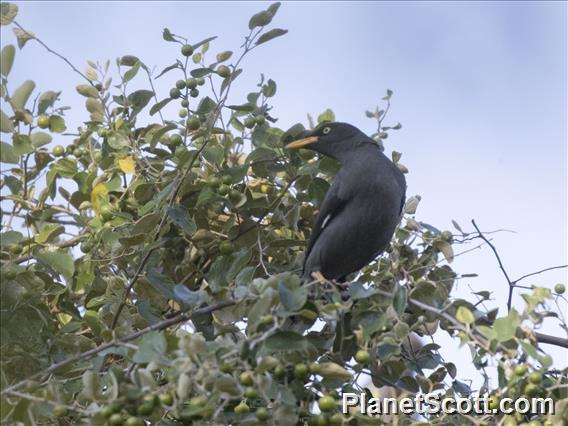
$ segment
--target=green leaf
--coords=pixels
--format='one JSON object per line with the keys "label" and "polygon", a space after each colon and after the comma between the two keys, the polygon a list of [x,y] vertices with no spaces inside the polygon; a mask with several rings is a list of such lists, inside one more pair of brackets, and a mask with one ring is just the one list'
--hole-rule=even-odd
{"label": "green leaf", "polygon": [[207,301],[207,293],[202,290],[194,291],[190,290],[182,284],[177,284],[174,288],[174,292],[175,300],[179,302],[186,310],[190,308],[196,308]]}
{"label": "green leaf", "polygon": [[248,26],[251,30],[257,27],[262,27],[268,25],[271,21],[273,17],[273,15],[268,11],[261,11],[252,16],[249,22]]}
{"label": "green leaf", "polygon": [[142,90],[144,89],[133,92],[128,96],[128,100],[134,112],[139,112],[149,103],[150,99],[154,96],[154,92],[149,90]]}
{"label": "green leaf", "polygon": [[139,70],[141,66],[141,63],[142,62],[138,61],[124,74],[123,78],[123,82],[127,82],[131,80],[135,77]]}
{"label": "green leaf", "polygon": [[210,68],[197,68],[190,71],[191,76],[195,78],[203,77],[213,72],[214,71]]}
{"label": "green leaf", "polygon": [[54,164],[53,168],[60,176],[70,178],[74,177],[77,172],[77,164],[75,160],[70,158],[62,158]]}
{"label": "green leaf", "polygon": [[23,240],[23,236],[20,232],[14,231],[8,231],[6,232],[0,233],[0,246],[5,247],[10,246],[8,245],[16,244]]}
{"label": "green leaf", "polygon": [[10,103],[14,111],[19,110],[23,110],[32,92],[35,88],[35,82],[31,81],[32,80],[27,80],[20,86],[15,90],[10,99]]}
{"label": "green leaf", "polygon": [[467,324],[471,324],[475,322],[475,318],[473,314],[470,309],[464,306],[459,306],[456,313],[456,319],[462,323]]}
{"label": "green leaf", "polygon": [[172,34],[168,28],[164,28],[162,34],[163,39],[166,41],[174,42],[176,41]]}
{"label": "green leaf", "polygon": [[218,36],[214,36],[207,38],[197,43],[192,45],[193,49],[195,50],[203,45],[207,44],[211,41],[215,40],[217,37]]}
{"label": "green leaf", "polygon": [[65,227],[61,225],[57,224],[46,224],[39,233],[35,235],[34,239],[37,243],[42,244],[52,241],[61,234],[65,232]]}
{"label": "green leaf", "polygon": [[7,133],[12,133],[14,129],[13,123],[12,122],[10,118],[1,110],[0,111],[0,132]]}
{"label": "green leaf", "polygon": [[0,161],[3,163],[18,164],[19,162],[19,157],[14,152],[12,146],[5,142],[0,142]]}
{"label": "green leaf", "polygon": [[6,2],[0,3],[0,25],[4,26],[12,23],[18,12],[18,6],[15,4]]}
{"label": "green leaf", "polygon": [[264,345],[266,349],[273,351],[284,351],[305,350],[308,346],[308,342],[306,338],[299,334],[295,332],[287,331],[280,331],[273,334],[264,340]]}
{"label": "green leaf", "polygon": [[318,124],[321,124],[325,122],[334,122],[335,120],[335,116],[334,112],[330,109],[327,109],[319,115],[317,119]]}
{"label": "green leaf", "polygon": [[168,277],[160,274],[152,269],[146,276],[148,281],[157,291],[168,299],[175,299],[175,295],[174,291],[175,283]]}
{"label": "green leaf", "polygon": [[106,141],[110,147],[116,150],[120,150],[129,146],[130,144],[129,140],[128,140],[127,136],[126,136],[120,132],[116,131],[110,133],[106,139]]}
{"label": "green leaf", "polygon": [[16,134],[13,138],[13,153],[19,156],[33,152],[34,148],[31,142],[31,138],[29,136],[20,134]]}
{"label": "green leaf", "polygon": [[306,287],[301,286],[301,282],[299,276],[285,273],[278,276],[278,291],[280,296],[280,300],[285,309],[292,312],[297,312],[304,306],[307,300],[308,291]]}
{"label": "green leaf", "polygon": [[245,104],[239,105],[228,105],[227,108],[237,111],[250,112],[254,111],[256,107],[254,104],[246,103]]}
{"label": "green leaf", "polygon": [[275,28],[261,35],[258,39],[255,45],[259,45],[286,34],[288,30],[277,28]]}
{"label": "green leaf", "polygon": [[277,90],[277,86],[275,82],[271,79],[269,79],[266,84],[262,86],[262,93],[263,93],[265,97],[271,97],[275,95]]}
{"label": "green leaf", "polygon": [[406,309],[407,303],[407,288],[403,285],[398,285],[396,288],[393,299],[393,306],[395,310],[399,315],[403,314]]}
{"label": "green leaf", "polygon": [[21,50],[22,49],[28,41],[34,38],[34,34],[31,32],[22,30],[19,28],[13,28],[13,33],[16,35],[18,46]]}
{"label": "green leaf", "polygon": [[171,101],[174,99],[167,97],[169,98],[164,99],[161,101],[153,105],[150,110],[150,114],[151,116],[158,112],[159,111]]}
{"label": "green leaf", "polygon": [[218,165],[222,164],[225,157],[225,152],[223,147],[218,145],[211,145],[206,148],[203,152],[203,156],[209,163]]}
{"label": "green leaf", "polygon": [[83,96],[88,97],[97,98],[99,93],[97,89],[93,86],[89,84],[81,84],[76,86],[76,91]]}
{"label": "green leaf", "polygon": [[61,117],[56,115],[52,115],[50,118],[50,130],[53,132],[57,133],[61,133],[65,131],[66,127],[64,119]]}
{"label": "green leaf", "polygon": [[32,133],[30,136],[31,142],[33,146],[37,148],[38,147],[48,144],[52,141],[52,136],[47,133],[37,131],[39,132]]}
{"label": "green leaf", "polygon": [[187,209],[181,206],[177,205],[168,208],[168,214],[174,223],[178,226],[189,236],[193,235],[197,228]]}
{"label": "green leaf", "polygon": [[73,258],[69,251],[62,249],[42,249],[35,253],[35,258],[51,267],[65,278],[67,282],[71,282],[75,270]]}
{"label": "green leaf", "polygon": [[0,67],[0,72],[3,76],[7,77],[12,67],[15,55],[15,47],[12,45],[6,45],[2,50],[1,54]]}
{"label": "green leaf", "polygon": [[338,364],[331,362],[324,362],[320,363],[319,362],[320,370],[318,374],[325,378],[330,379],[339,379],[346,382],[350,381],[352,379],[352,375],[344,368]]}
{"label": "green leaf", "polygon": [[326,194],[329,188],[329,183],[323,179],[319,178],[314,178],[310,184],[308,188],[308,194],[310,198],[315,204],[320,205],[325,197]]}
{"label": "green leaf", "polygon": [[138,348],[133,357],[133,361],[137,363],[147,363],[160,360],[165,353],[167,348],[167,343],[163,334],[157,331],[152,331],[143,336],[138,343]]}
{"label": "green leaf", "polygon": [[38,100],[38,114],[44,114],[49,107],[53,106],[55,102],[58,98],[61,93],[62,92],[47,91],[41,94]]}
{"label": "green leaf", "polygon": [[521,319],[519,315],[515,309],[511,309],[506,317],[499,318],[495,320],[493,327],[494,331],[496,332],[497,338],[500,342],[504,342],[511,339],[515,337],[516,331],[518,326],[520,325]]}
{"label": "green leaf", "polygon": [[160,77],[173,69],[180,68],[181,68],[181,66],[179,62],[177,62],[173,64],[169,66],[168,66],[161,71],[155,78],[156,79]]}

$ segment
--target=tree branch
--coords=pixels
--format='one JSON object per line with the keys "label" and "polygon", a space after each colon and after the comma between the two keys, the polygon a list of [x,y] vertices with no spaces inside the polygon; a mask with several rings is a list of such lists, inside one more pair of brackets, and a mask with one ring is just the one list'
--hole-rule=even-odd
{"label": "tree branch", "polygon": [[1,391],[2,395],[12,392],[24,385],[29,381],[43,377],[50,374],[63,367],[81,360],[89,358],[107,349],[120,346],[152,331],[156,331],[163,330],[171,326],[185,321],[194,319],[196,317],[222,309],[236,304],[241,300],[231,299],[196,310],[191,313],[181,313],[174,317],[160,321],[140,330],[130,334],[120,339],[114,340],[110,342],[102,344],[94,348],[58,362],[43,370],[38,372],[27,378],[8,387]]}

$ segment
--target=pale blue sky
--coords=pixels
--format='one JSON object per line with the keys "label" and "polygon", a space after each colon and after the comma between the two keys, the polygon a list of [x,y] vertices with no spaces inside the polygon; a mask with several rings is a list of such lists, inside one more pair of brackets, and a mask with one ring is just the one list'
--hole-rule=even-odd
{"label": "pale blue sky", "polygon": [[[331,107],[338,118],[371,133],[375,124],[364,116],[364,109],[373,109],[388,87],[395,92],[389,119],[404,125],[387,140],[386,148],[403,152],[402,162],[410,168],[408,195],[419,194],[423,197],[417,217],[442,229],[451,229],[451,218],[470,231],[469,220],[475,218],[483,230],[506,228],[517,232],[496,234],[493,239],[512,278],[549,266],[567,264],[567,3],[557,2],[336,2],[284,2],[272,25],[288,29],[290,33],[254,51],[244,62],[245,72],[233,89],[236,103],[255,87],[261,72],[278,82],[278,92],[273,101],[275,116],[279,117],[282,129]],[[195,41],[218,34],[211,51],[238,50],[251,15],[270,3],[257,2],[57,2],[20,3],[19,22],[83,70],[87,59],[102,61],[133,53],[158,70],[174,62],[180,45],[162,41],[161,31],[164,26]],[[41,89],[63,90],[62,103],[75,106],[84,103],[73,87],[81,81],[65,64],[32,42],[17,54],[11,84],[33,78]],[[465,296],[473,290],[491,289],[503,314],[508,288],[488,247],[458,258],[453,266],[461,273],[478,272],[478,278],[460,282],[459,294]],[[557,282],[566,282],[566,271],[558,271],[526,280],[525,284],[553,285]],[[178,76],[160,78],[157,88],[163,98]],[[472,373],[468,351],[461,351],[465,379]],[[549,348],[559,366],[566,363],[566,351]],[[447,359],[455,360],[459,356],[444,338]],[[3,44],[13,41],[13,35],[2,26]],[[69,115],[71,122],[82,117],[78,108]],[[546,328],[549,333],[562,335],[558,327]]]}

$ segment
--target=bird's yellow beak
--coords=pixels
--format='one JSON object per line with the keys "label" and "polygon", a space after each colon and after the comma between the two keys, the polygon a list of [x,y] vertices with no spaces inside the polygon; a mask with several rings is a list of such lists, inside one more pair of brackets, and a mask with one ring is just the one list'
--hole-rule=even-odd
{"label": "bird's yellow beak", "polygon": [[292,149],[302,148],[303,147],[311,144],[317,142],[319,138],[316,136],[310,136],[290,143],[290,144],[286,145],[285,148]]}

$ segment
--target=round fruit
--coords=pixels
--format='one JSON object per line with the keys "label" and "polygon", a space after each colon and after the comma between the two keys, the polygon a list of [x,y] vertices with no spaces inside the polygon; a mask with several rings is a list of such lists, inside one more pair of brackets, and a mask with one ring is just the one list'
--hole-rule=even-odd
{"label": "round fruit", "polygon": [[[219,245],[219,250],[222,255],[229,255],[233,253],[234,249],[233,245],[230,241],[224,240]],[[249,385],[246,383],[244,383],[240,382],[244,385]],[[252,383],[253,382],[249,383],[252,384]]]}
{"label": "round fruit", "polygon": [[176,88],[172,88],[169,93],[170,97],[175,99],[180,97],[181,95],[181,94],[180,90]]}
{"label": "round fruit", "polygon": [[268,194],[273,192],[273,188],[271,185],[265,184],[261,184],[260,188],[260,192],[264,194]]}
{"label": "round fruit", "polygon": [[147,416],[149,415],[153,412],[154,408],[153,403],[151,403],[145,402],[137,407],[137,414],[143,416]]}
{"label": "round fruit", "polygon": [[329,396],[322,396],[318,401],[318,405],[319,409],[323,412],[327,412],[333,410],[335,407],[335,401],[333,397]]}
{"label": "round fruit", "polygon": [[159,395],[159,399],[162,404],[167,406],[171,406],[173,403],[173,398],[171,394],[169,393],[163,393]]}
{"label": "round fruit", "polygon": [[205,84],[205,79],[201,77],[198,77],[197,79],[196,77],[196,81],[199,86],[201,86]]}
{"label": "round fruit", "polygon": [[50,125],[50,119],[49,117],[45,115],[42,115],[38,117],[37,122],[38,127],[45,129],[49,127]]}
{"label": "round fruit", "polygon": [[103,221],[104,222],[110,221],[114,216],[114,214],[112,208],[109,206],[103,206],[100,211],[100,214],[101,218]]}
{"label": "round fruit", "polygon": [[99,129],[98,127],[97,133],[99,137],[105,137],[107,133],[107,129],[102,127],[100,127]]}
{"label": "round fruit", "polygon": [[561,283],[557,283],[554,287],[555,292],[558,294],[562,294],[564,293],[566,289],[565,285]]}
{"label": "round fruit", "polygon": [[294,377],[300,379],[305,379],[308,375],[309,371],[308,366],[302,363],[299,363],[295,365],[294,370]]}
{"label": "round fruit", "polygon": [[194,89],[196,88],[198,84],[196,79],[195,78],[191,78],[186,81],[187,88],[188,87],[190,89]]}
{"label": "round fruit", "polygon": [[231,202],[235,203],[239,201],[240,201],[241,196],[241,192],[235,189],[234,189],[230,191],[229,196]]}
{"label": "round fruit", "polygon": [[112,407],[107,405],[102,408],[100,412],[105,418],[109,418],[113,413],[113,411]]}
{"label": "round fruit", "polygon": [[248,405],[244,402],[240,402],[237,406],[234,407],[234,412],[237,414],[246,414],[250,412],[250,409]]}
{"label": "round fruit", "polygon": [[80,157],[84,155],[87,152],[84,149],[79,147],[80,148],[76,148],[73,152],[73,155],[76,157]]}
{"label": "round fruit", "polygon": [[142,418],[132,416],[127,419],[125,423],[125,426],[144,426],[145,423],[144,422]]}
{"label": "round fruit", "polygon": [[265,421],[269,419],[270,418],[270,414],[266,408],[262,407],[261,407],[256,410],[255,414],[258,420],[263,421]]}
{"label": "round fruit", "polygon": [[114,413],[116,414],[112,414],[109,419],[109,424],[112,426],[122,426],[124,421],[123,420],[123,416],[119,413]]}
{"label": "round fruit", "polygon": [[314,374],[318,374],[321,370],[321,368],[320,364],[314,362],[309,365],[309,369],[310,373]]}
{"label": "round fruit", "polygon": [[516,366],[514,371],[515,375],[520,377],[524,376],[527,372],[527,366],[523,364],[524,365],[520,365]]}
{"label": "round fruit", "polygon": [[246,398],[253,399],[258,397],[258,393],[256,389],[253,387],[247,387],[245,390],[244,395]]}
{"label": "round fruit", "polygon": [[62,405],[55,405],[53,408],[53,415],[56,417],[63,417],[68,414],[67,413],[68,411],[66,407]]}
{"label": "round fruit", "polygon": [[300,149],[298,152],[299,155],[303,160],[307,161],[311,159],[315,156],[315,152],[307,149]]}
{"label": "round fruit", "polygon": [[180,109],[178,113],[178,116],[181,118],[185,118],[187,115],[187,110],[185,109]]}
{"label": "round fruit", "polygon": [[529,383],[525,386],[524,390],[525,394],[529,396],[530,397],[536,397],[540,395],[541,391],[540,387],[536,384],[532,383]]}
{"label": "round fruit", "polygon": [[75,150],[76,146],[73,144],[68,144],[66,148],[66,152],[70,154]]}
{"label": "round fruit", "polygon": [[188,57],[192,55],[194,50],[192,46],[188,44],[186,44],[182,46],[181,51],[182,55]]}
{"label": "round fruit", "polygon": [[255,118],[251,116],[248,116],[244,121],[244,126],[250,129],[254,127],[256,123]]}
{"label": "round fruit", "polygon": [[182,144],[183,143],[183,139],[181,135],[176,133],[170,136],[170,145],[174,146],[178,146]]}
{"label": "round fruit", "polygon": [[184,99],[181,101],[181,105],[183,108],[187,108],[189,105],[189,101],[186,99]]}
{"label": "round fruit", "polygon": [[94,244],[92,241],[88,240],[87,241],[83,241],[80,245],[80,249],[84,254],[88,253],[93,250]]}
{"label": "round fruit", "polygon": [[223,175],[222,178],[222,183],[228,185],[230,185],[232,182],[232,177],[229,175]]}
{"label": "round fruit", "polygon": [[542,375],[538,372],[534,371],[536,372],[531,372],[528,377],[528,381],[531,383],[536,384],[540,383],[542,379]]}
{"label": "round fruit", "polygon": [[57,157],[63,156],[65,154],[65,150],[63,146],[61,145],[57,145],[53,148],[52,153],[53,155]]}
{"label": "round fruit", "polygon": [[277,378],[283,378],[286,374],[286,370],[282,365],[278,365],[277,367],[276,365],[274,372],[274,376]]}
{"label": "round fruit", "polygon": [[177,82],[176,80],[176,89],[177,87],[180,91],[181,90],[185,88],[186,88],[186,81],[182,80],[178,80]]}
{"label": "round fruit", "polygon": [[337,413],[335,414],[329,418],[329,424],[332,425],[336,425],[338,426],[343,424],[343,417],[341,413]]}
{"label": "round fruit", "polygon": [[355,355],[355,357],[354,357],[357,362],[361,364],[365,363],[369,361],[370,355],[368,351],[364,350],[359,350]]}
{"label": "round fruit", "polygon": [[98,162],[101,161],[103,157],[102,152],[99,151],[94,154],[94,160]]}
{"label": "round fruit", "polygon": [[191,131],[195,131],[195,130],[199,129],[201,124],[199,118],[195,116],[191,116],[186,122],[187,129]]}
{"label": "round fruit", "polygon": [[190,96],[194,98],[198,96],[199,94],[199,90],[197,89],[191,89],[190,92]]}
{"label": "round fruit", "polygon": [[266,120],[264,115],[259,115],[255,117],[256,124],[260,125],[264,124]]}
{"label": "round fruit", "polygon": [[210,187],[214,188],[218,187],[221,183],[221,179],[217,177],[213,176],[207,179],[207,185]]}
{"label": "round fruit", "polygon": [[218,67],[216,71],[219,76],[223,78],[226,78],[230,76],[230,69],[226,66],[224,65],[222,65]]}
{"label": "round fruit", "polygon": [[229,186],[225,184],[222,184],[218,187],[217,191],[220,195],[224,196],[230,193],[230,188]]}
{"label": "round fruit", "polygon": [[240,383],[244,386],[249,386],[253,385],[253,376],[251,372],[247,371],[244,372],[239,375],[239,379]]}

